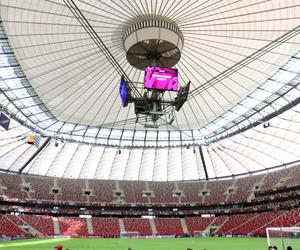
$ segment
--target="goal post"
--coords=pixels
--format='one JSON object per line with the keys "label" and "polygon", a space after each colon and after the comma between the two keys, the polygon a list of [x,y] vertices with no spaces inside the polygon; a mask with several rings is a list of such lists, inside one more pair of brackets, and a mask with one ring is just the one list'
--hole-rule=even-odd
{"label": "goal post", "polygon": [[124,232],[120,232],[120,238],[138,238],[139,236],[139,232],[135,231],[122,231]]}
{"label": "goal post", "polygon": [[286,250],[287,246],[291,246],[293,250],[300,250],[300,227],[274,227],[272,228],[266,228],[266,234],[267,238],[268,246],[277,246],[278,250]]}
{"label": "goal post", "polygon": [[194,238],[195,237],[200,237],[198,238],[203,237],[207,237],[208,235],[209,234],[205,231],[196,231],[196,229],[193,233]]}

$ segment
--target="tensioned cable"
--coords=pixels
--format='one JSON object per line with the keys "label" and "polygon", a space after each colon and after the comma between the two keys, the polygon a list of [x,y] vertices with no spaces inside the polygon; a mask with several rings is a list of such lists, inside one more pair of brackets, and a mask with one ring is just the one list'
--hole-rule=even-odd
{"label": "tensioned cable", "polygon": [[[203,41],[202,45],[209,46],[213,48],[223,49],[222,48],[221,46],[224,45],[232,47],[236,47],[253,51],[257,51],[257,48],[248,46],[230,43],[222,41],[218,41],[213,39],[206,39],[199,37],[196,38],[192,36],[185,36],[185,41],[188,41],[192,43],[196,41]],[[280,51],[268,51],[269,54],[280,55],[286,56],[290,57],[290,55]],[[209,45],[206,42],[212,43],[218,45],[216,44],[220,44],[220,46],[220,47]],[[269,64],[276,65],[278,64],[276,64],[272,62],[268,62]],[[256,59],[259,61],[265,62],[265,61],[261,59]],[[281,65],[277,65],[279,66],[281,66]],[[265,41],[267,40],[262,40]]]}
{"label": "tensioned cable", "polygon": [[[185,43],[185,45],[188,44],[189,49],[195,52],[196,51],[192,48],[194,47],[200,50],[201,51],[214,55],[214,59],[215,58],[219,57],[232,62],[237,62],[230,59],[220,55],[219,53],[214,53],[209,50],[204,49],[204,47],[208,47],[214,49],[218,49],[216,50],[222,51],[233,54],[233,55],[237,55],[241,57],[245,57],[248,55],[235,52],[234,51],[219,47],[214,46],[206,43],[198,43],[199,46],[192,45],[192,43]],[[245,65],[245,67],[252,70],[265,75],[269,75],[269,74],[256,68],[252,67],[248,65]],[[278,67],[282,66],[281,65],[258,58],[256,61],[266,63],[264,64],[269,64]],[[201,53],[200,52],[201,56],[209,58],[209,56]],[[255,81],[249,76],[247,76],[247,78],[253,80],[251,81]],[[282,53],[280,54],[282,55],[289,56],[289,55]],[[277,54],[276,52],[273,53],[268,51],[268,53]],[[217,59],[213,60],[217,63],[218,63]],[[236,72],[240,74],[238,71]]]}
{"label": "tensioned cable", "polygon": [[[119,12],[115,13],[114,12],[110,12],[110,9],[112,9],[112,6],[108,5],[109,9],[101,9],[97,8],[100,10],[100,14],[99,12],[93,12],[90,10],[83,10],[84,13],[90,14],[95,16],[102,17],[106,19],[110,19],[111,20],[116,21],[116,23],[108,23],[107,21],[103,21],[106,22],[109,24],[114,24],[118,26],[121,20],[126,21],[128,20],[125,17],[124,19],[124,15],[118,15]],[[48,0],[43,0],[49,2],[50,2],[63,7],[63,9],[66,5],[62,3],[56,1]],[[100,20],[94,19],[90,19],[90,18],[86,20],[98,22]],[[86,2],[83,3],[86,4],[93,8],[95,8],[95,6],[90,4]],[[74,18],[73,17],[69,15],[64,15],[70,18],[70,17]],[[55,15],[59,15],[61,14],[53,13]],[[105,13],[106,15],[101,14],[101,13]],[[108,12],[111,15],[107,15]],[[104,2],[102,1],[101,1],[102,3]],[[100,0],[99,1],[100,3]]]}
{"label": "tensioned cable", "polygon": [[[102,73],[96,70],[98,66],[99,62],[97,60],[94,64],[89,67],[89,69],[84,72],[84,74],[80,71],[76,74],[64,82],[64,85],[70,81],[70,83],[68,88],[67,85],[63,90],[63,91],[58,94],[54,99],[59,97],[61,95],[65,96],[64,97],[57,105],[53,110],[54,110],[57,108],[59,108],[60,104],[61,104],[67,101],[69,98],[75,96],[73,95],[84,88],[89,87],[90,87],[89,84],[92,83],[92,87],[93,86],[97,84],[97,81],[93,82],[91,81],[83,87],[80,85],[78,85],[76,89],[67,96],[63,94],[65,93],[63,92],[68,92],[69,89],[73,87],[74,87],[74,83],[72,82],[71,81],[74,78],[78,76],[80,76],[80,77],[77,81],[77,82],[83,79],[84,79],[92,73],[96,73],[98,74]],[[103,74],[98,80],[99,80],[106,75],[104,74]],[[109,65],[108,65],[102,69],[108,68]],[[102,87],[104,86],[98,83],[100,86],[98,87]],[[62,87],[60,86],[62,85],[58,85],[58,88]],[[109,72],[110,71],[107,71],[107,75]],[[90,80],[91,80],[94,78],[92,77]],[[86,62],[82,63],[85,64]]]}
{"label": "tensioned cable", "polygon": [[[176,11],[178,10],[184,6],[187,7],[188,3],[187,2],[183,2],[178,4],[175,4],[171,1],[163,1],[159,3],[158,1],[154,1],[150,3],[145,3],[149,6],[146,6],[144,2],[140,1],[139,0],[140,4],[135,9],[131,8],[133,10],[132,12],[128,11],[128,16],[134,16],[134,10],[138,10],[141,7],[145,9],[145,14],[148,15],[153,15],[153,12],[157,12],[159,9],[164,11],[159,13],[166,13],[171,16],[177,14],[183,14]],[[202,12],[212,11],[211,12],[209,12],[214,15],[218,15],[217,11],[218,8],[224,12],[225,7],[224,9],[218,7],[224,6],[224,2],[220,1],[209,2],[207,1],[208,2],[201,7],[206,8],[206,10],[202,10]],[[115,5],[113,11],[111,11],[112,13],[117,10],[120,11],[120,8],[124,10],[126,10],[126,8],[130,8],[130,5],[127,0],[127,5],[122,2],[119,2],[121,3]],[[195,10],[195,6],[197,2],[198,1],[194,1],[194,6],[190,7],[190,9],[186,9],[184,13],[185,15],[191,11],[191,10]],[[89,13],[89,15],[95,15],[96,12],[94,7],[90,12],[90,7],[88,12],[87,10],[87,12],[83,9],[84,13]],[[99,21],[99,28],[101,26],[100,22],[102,22],[103,21],[94,20],[95,25],[97,26]],[[201,13],[201,18],[205,16],[209,13]],[[110,18],[109,16],[105,16],[107,22]],[[213,6],[207,7],[207,5],[213,3]],[[167,8],[168,6],[172,6],[173,3],[174,8]],[[88,16],[88,20],[92,20],[90,18],[95,16]],[[201,8],[197,7],[199,8],[199,12],[196,13],[200,14],[201,12]],[[48,1],[53,3],[58,4],[52,1]],[[129,3],[132,3],[132,1],[129,1]],[[233,5],[233,2],[229,3]],[[184,118],[184,116],[186,114],[182,114]],[[97,6],[98,8],[101,4]],[[87,2],[85,1],[80,1],[83,2]],[[230,8],[233,9],[237,9],[235,8]],[[194,76],[197,77],[197,74]],[[229,4],[228,2],[225,4]],[[63,6],[65,5],[61,5],[59,6]],[[62,12],[59,14],[63,14]],[[104,18],[105,14],[103,14]],[[218,18],[218,16],[214,17]],[[211,9],[214,8],[215,10]],[[230,12],[228,15],[231,14]],[[240,8],[239,5],[238,8]],[[112,18],[114,18],[113,15]],[[188,70],[187,73],[189,73]],[[223,13],[219,14],[220,15]]]}
{"label": "tensioned cable", "polygon": [[[211,163],[212,163],[212,159],[210,150],[206,147],[207,148],[205,148],[207,153],[208,159]],[[218,178],[218,174],[216,170],[215,165],[213,164],[211,164],[213,172],[215,178]],[[206,160],[207,162],[207,159]]]}
{"label": "tensioned cable", "polygon": [[[122,105],[121,107],[120,105],[116,116],[113,123],[112,124],[112,128],[115,127],[115,122],[116,124],[119,115],[122,109]],[[136,72],[139,72],[139,76],[141,75],[141,71],[133,68],[132,66],[129,74],[130,76],[130,73],[134,70],[133,76],[132,79],[134,79],[136,74],[138,73]],[[117,94],[114,100],[114,104],[116,103],[116,99],[120,97]],[[129,107],[126,115],[127,119],[129,115],[129,112],[130,108]],[[105,122],[106,116],[105,119],[104,118],[103,123]],[[125,122],[123,129],[124,129],[124,128],[126,124]]]}
{"label": "tensioned cable", "polygon": [[[196,55],[192,55],[191,57],[187,56],[186,57],[190,60],[187,60],[184,58],[182,59],[186,61],[185,62],[183,65],[188,64],[194,69],[194,72],[198,72],[195,68],[195,67],[190,64],[190,61],[193,59],[191,58],[194,57],[196,57]],[[228,79],[236,85],[245,90],[250,91],[247,88],[235,80],[231,79],[233,78],[228,77]],[[237,94],[225,84],[222,82],[220,82],[221,85],[230,92],[234,94],[237,98],[238,97],[240,96]],[[207,59],[212,61],[215,62],[215,63],[225,67],[225,65],[221,63],[220,63],[216,60],[209,57],[204,54],[199,54],[202,56],[207,58]],[[214,69],[213,69],[211,65],[206,63],[204,60],[198,58],[202,64],[218,72],[221,72]],[[202,70],[212,77],[213,77],[212,73],[197,63],[197,67],[198,65],[201,69]],[[208,81],[209,80],[202,75],[198,75],[205,79],[204,80]],[[246,78],[249,78],[240,73],[237,73],[240,75]],[[218,91],[213,85],[212,87],[213,89],[218,92]],[[252,78],[250,78],[248,79],[256,83]],[[222,94],[220,95],[222,95],[224,99],[228,99]],[[205,89],[208,93],[209,87]],[[198,54],[200,53],[196,51],[195,51],[194,52]]]}
{"label": "tensioned cable", "polygon": [[[201,113],[208,123],[209,121],[209,120],[207,116],[206,115],[206,114],[202,108],[199,104],[198,102],[195,102]],[[185,71],[183,69],[182,71],[182,74],[184,74],[188,80],[189,77]],[[183,65],[184,67],[185,65],[185,64],[178,64],[178,68],[181,69]],[[195,88],[193,81],[191,81],[192,86],[194,86]],[[188,103],[191,103],[189,102],[194,100],[189,100]]]}
{"label": "tensioned cable", "polygon": [[233,161],[238,163],[239,167],[242,167],[243,168],[249,173],[252,171],[244,165],[241,161],[237,159],[233,156],[223,151],[221,147],[217,147],[218,151],[216,151],[223,158],[225,162],[229,163],[227,165],[229,166],[230,164],[231,166],[229,158],[230,159],[234,160]]}
{"label": "tensioned cable", "polygon": [[[271,137],[272,139],[272,137],[283,141],[287,141],[292,144],[295,144],[299,146],[299,143],[298,143],[293,140],[288,139],[288,138],[277,135],[272,134],[267,132],[268,130],[269,129],[265,129],[265,132],[262,132],[256,129],[256,128],[252,129],[259,134],[261,134],[265,136]],[[277,145],[272,146],[275,147],[282,149],[281,150],[293,155],[297,157],[299,157],[299,155],[295,155],[295,154],[291,152],[286,150],[285,148],[280,145],[281,146]],[[248,137],[246,138],[251,138],[252,141],[255,138]],[[262,143],[266,143],[265,141]]]}
{"label": "tensioned cable", "polygon": [[218,151],[214,148],[210,149],[214,152],[215,157],[219,158],[219,161],[221,161],[223,165],[227,168],[231,175],[234,176],[234,172],[233,172],[230,164],[227,164],[226,160],[222,157],[219,155]]}
{"label": "tensioned cable", "polygon": [[[55,78],[53,80],[53,78],[37,86],[37,88],[53,81],[54,80],[59,78],[60,77],[65,75],[65,74],[73,71],[80,68],[82,66],[86,64],[86,62],[81,63],[83,64],[78,65],[74,68],[72,68],[68,71],[65,71],[63,72],[59,75],[56,74]],[[86,57],[82,57],[75,62],[76,61],[72,61],[65,64],[66,65],[70,65],[74,63],[76,63],[81,60],[88,59],[90,57],[95,56],[95,54],[94,53],[90,53],[86,55],[84,56]],[[62,84],[64,85],[65,84],[74,77],[68,79],[68,81],[64,81]],[[97,60],[92,66],[97,66],[98,62]],[[50,92],[56,88],[53,88],[45,94],[50,93]],[[59,67],[57,68],[56,68],[53,70],[59,69],[61,68]],[[60,87],[62,86],[61,84],[56,87]],[[78,74],[81,74],[83,72],[78,72]],[[52,70],[50,71],[47,72],[52,72]]]}
{"label": "tensioned cable", "polygon": [[[279,149],[294,156],[298,157],[300,157],[294,154],[295,153],[290,152],[278,145],[274,145],[269,142],[264,141],[260,139],[255,138],[247,135],[241,134],[241,136],[251,141],[251,140],[256,142],[270,146],[272,148]],[[231,141],[240,145],[242,145],[247,148],[247,147],[255,150],[259,152],[260,151],[256,148],[252,147],[251,148],[249,144],[246,145],[241,142],[239,142],[235,139],[230,139]],[[269,153],[261,152],[262,153],[266,155],[268,155],[275,160],[279,161],[278,160],[275,155],[273,156],[272,157]],[[271,138],[272,137],[277,138],[282,140],[283,139],[285,140],[286,138],[280,138],[280,137],[268,134]],[[255,130],[255,132],[258,132],[261,134],[268,135],[265,133],[259,132],[260,131]],[[283,163],[282,161],[281,163]]]}
{"label": "tensioned cable", "polygon": [[137,23],[139,21],[137,17],[141,14],[137,12],[132,11],[134,10],[136,11],[135,5],[134,7],[129,1],[130,6],[131,7],[127,6],[127,9],[122,8],[121,3],[124,3],[124,1],[117,1],[111,0],[111,2],[115,4],[117,6],[123,11],[126,13],[130,13],[129,12],[132,14],[131,17],[132,20],[136,20]]}
{"label": "tensioned cable", "polygon": [[[200,53],[201,52],[195,51],[194,52],[198,54],[199,54],[203,57],[205,57],[209,60],[213,60],[216,64],[221,64],[222,66],[226,66],[223,64],[218,62],[217,60],[211,58],[215,58],[213,57],[209,57],[208,55]],[[233,88],[230,88],[225,84],[221,81],[219,83],[230,92],[234,94],[235,96],[239,97],[239,95],[233,91]],[[253,82],[253,83],[257,83],[257,81],[246,75],[242,74],[238,71],[237,70],[237,74],[238,74]],[[234,80],[229,77],[228,77],[230,80],[240,87],[245,89],[244,85],[242,85],[235,80]],[[259,70],[254,69],[256,68],[248,67],[251,69],[265,75],[269,76],[268,74]],[[201,61],[209,67],[211,67],[210,65],[205,63],[204,61],[200,60]],[[227,58],[222,56],[219,57],[223,57],[221,58],[228,60],[231,60]],[[207,93],[209,93],[209,87],[207,87],[206,92]],[[228,100],[224,95],[220,93],[223,97],[225,99],[228,101]],[[217,91],[219,91],[213,85],[212,87]],[[220,56],[218,54],[214,53],[212,53],[216,56]],[[195,49],[191,48],[189,49],[193,50]],[[191,56],[195,57],[197,56],[193,55]],[[208,71],[206,72],[210,74]],[[207,50],[206,52],[208,52]],[[273,65],[272,63],[271,65]],[[216,70],[215,68],[214,70]],[[196,70],[195,72],[197,72]],[[187,62],[188,64],[188,61]],[[279,68],[279,65],[278,66]]]}
{"label": "tensioned cable", "polygon": [[144,100],[139,92],[135,87],[135,86],[131,81],[125,72],[120,66],[112,54],[107,48],[106,46],[98,35],[77,6],[74,2],[73,0],[64,0],[64,2],[80,23],[90,36],[92,40],[93,40],[100,50],[111,63],[120,76],[124,77],[128,83],[134,93],[140,98],[141,98],[147,107],[149,106],[147,102]]}
{"label": "tensioned cable", "polygon": [[[88,80],[93,85],[86,85],[86,89],[82,91],[82,90],[81,86],[78,87],[76,91],[71,93],[68,97],[63,100],[65,101],[69,100],[67,99],[73,97],[76,92],[80,93],[80,95],[84,97],[83,101],[81,102],[80,102],[80,106],[83,107],[90,99],[91,98],[102,88],[105,88],[94,100],[84,112],[83,115],[77,123],[81,123],[81,122],[84,118],[94,106],[97,101],[102,99],[101,98],[102,96],[107,90],[108,92],[108,88],[106,88],[102,85],[98,83],[105,82],[107,82],[110,77],[109,71],[108,70],[106,74],[102,74],[102,72],[96,72],[98,73]],[[98,87],[91,92],[90,93],[90,94],[85,95],[92,87],[97,86],[98,84]],[[69,120],[77,111],[78,110],[74,110],[74,111],[69,114],[68,113],[69,118],[66,118]],[[103,107],[103,104],[98,110],[95,115],[95,117],[100,112]],[[117,76],[113,79],[115,79],[115,88],[119,80],[116,80]],[[113,87],[111,91],[111,92],[109,96],[113,93],[114,89]],[[90,123],[90,125],[93,123],[94,119],[92,119]],[[68,109],[61,111],[64,112]],[[106,78],[102,80],[105,76]],[[77,99],[77,103],[79,103],[78,100]],[[81,78],[85,78],[85,76]]]}
{"label": "tensioned cable", "polygon": [[281,36],[270,43],[264,46],[255,52],[243,59],[239,62],[224,71],[194,90],[190,91],[189,95],[189,99],[194,98],[197,94],[201,93],[202,90],[208,86],[214,85],[220,81],[226,78],[237,71],[255,60],[263,55],[267,53],[267,51],[271,50],[279,46],[286,41],[299,34],[300,30],[300,25],[298,25],[298,26]]}
{"label": "tensioned cable", "polygon": [[[294,5],[292,6],[285,6],[280,8],[272,9],[265,10],[248,13],[231,16],[227,16],[214,19],[211,19],[203,21],[194,22],[188,21],[188,24],[185,25],[183,24],[180,25],[180,28],[185,27],[194,27],[194,25],[198,25],[195,27],[201,27],[201,28],[205,27],[230,25],[247,23],[268,22],[276,21],[281,20],[279,21],[286,20],[299,19],[300,17],[285,17],[277,18],[263,19],[248,21],[225,22],[223,21],[227,19],[232,19],[234,18],[248,16],[258,14],[263,14],[269,12],[274,12],[280,10],[284,10],[292,8],[300,7],[300,5]],[[210,23],[208,22],[212,22],[215,24],[207,24],[203,25],[203,23]],[[222,21],[219,23],[215,22],[217,21]]]}
{"label": "tensioned cable", "polygon": [[[103,12],[104,8],[106,5],[105,13],[110,15],[114,17],[118,17],[120,19],[116,19],[120,22],[120,20],[124,20],[122,21],[127,22],[133,18],[134,17],[127,14],[129,13],[128,11],[124,12],[121,12],[112,5],[105,1],[99,0],[98,1],[101,5],[101,7],[96,5],[91,4],[90,1],[78,0],[77,1],[82,3],[96,10],[100,10],[98,11]],[[78,7],[73,0],[64,0],[64,2],[67,1],[72,5],[69,5],[79,9]],[[90,13],[94,13],[94,15],[98,15],[99,12],[94,12],[90,11]],[[84,10],[82,10],[82,13],[86,11]],[[114,12],[110,11],[113,10],[114,10]],[[118,14],[121,13],[122,13],[122,15]],[[75,7],[76,5],[77,7],[77,8]]]}
{"label": "tensioned cable", "polygon": [[[182,61],[183,60],[186,62],[181,64],[187,69],[185,70],[189,71],[189,74],[193,76],[194,76],[195,80],[196,79],[198,78],[195,76],[193,72],[195,72],[197,72],[193,65],[190,65],[189,60],[185,60],[183,57]],[[200,94],[201,98],[211,112],[212,113],[216,116],[217,116],[217,115],[214,110],[211,106],[211,105],[208,104],[206,99],[201,95],[203,94]],[[206,94],[208,94],[212,100],[214,100],[215,103],[224,111],[225,111],[224,109],[208,90],[207,89]],[[193,69],[195,70],[192,72],[192,71],[189,70],[189,69],[186,65],[188,65]],[[199,103],[198,106],[199,107],[200,107]],[[188,59],[190,59],[189,57]],[[189,102],[189,99],[188,100]]]}
{"label": "tensioned cable", "polygon": [[23,146],[27,145],[29,148],[29,146],[24,139],[18,139],[20,140],[16,140],[12,142],[6,143],[8,144],[2,144],[1,147],[11,145],[9,144],[13,144],[13,147],[8,150],[8,151],[1,155],[0,156],[1,157],[3,157],[8,154],[14,151],[15,150],[20,148],[20,146],[22,146],[23,144]]}
{"label": "tensioned cable", "polygon": [[[255,41],[264,42],[269,42],[273,41],[272,39],[268,39],[264,38],[247,36],[236,36],[227,34],[226,36],[224,33],[224,35],[213,33],[213,32],[209,30],[210,31],[206,31],[212,34],[202,33],[198,33],[197,36],[204,37],[222,38],[229,39],[229,38],[232,39],[243,40],[257,42]],[[190,33],[192,32],[185,31],[184,34],[187,35],[188,39],[189,38],[193,37],[188,35],[197,35],[194,33]],[[285,40],[285,44],[299,45],[299,43],[298,42],[286,41]],[[247,35],[253,30],[245,30],[246,35]],[[275,32],[272,30],[270,30],[271,33]],[[217,39],[215,40],[219,40],[221,39]],[[285,29],[284,31],[286,31]],[[203,30],[202,32],[204,32]]]}
{"label": "tensioned cable", "polygon": [[[258,109],[256,108],[254,113],[247,115],[245,114],[240,116],[242,119],[237,123],[235,123],[226,128],[226,130],[230,130],[231,129],[237,125],[245,121],[245,120],[249,120],[249,125],[247,125],[239,129],[239,133],[243,132],[250,128],[254,128],[259,125],[263,121],[266,119],[269,119],[275,116],[274,114],[279,115],[285,111],[288,109],[286,108],[291,108],[298,104],[300,100],[300,98],[296,98],[295,100],[291,101],[286,100],[287,104],[288,105],[278,107],[277,109],[271,105],[275,104],[274,103],[282,98],[284,98],[282,94],[280,95],[276,95],[276,98],[275,98],[264,106]],[[275,111],[273,113],[266,115],[262,115],[262,119],[258,120],[254,122],[250,120],[249,119],[253,116],[262,111],[268,106],[272,107]],[[285,92],[285,94],[291,91],[299,85],[295,85],[295,86],[289,89]],[[222,136],[222,137],[215,140],[215,141],[219,141],[223,138],[227,138],[229,136]],[[231,133],[231,136],[237,134],[235,131]],[[212,137],[210,136],[211,137],[206,137],[208,138]],[[275,95],[275,93],[272,94]]]}
{"label": "tensioned cable", "polygon": [[[36,12],[44,14],[49,15],[57,16],[67,18],[71,18],[73,19],[74,17],[69,15],[60,13],[50,12],[48,8],[45,10],[36,10],[23,7],[20,7],[16,5],[12,6],[12,5],[1,4],[0,2],[0,6],[4,7],[11,8],[19,10],[24,10],[28,12]],[[88,13],[99,16],[100,17],[106,18],[111,20],[116,21],[116,23],[110,22],[105,21],[107,20],[103,20],[100,22],[104,23],[118,26],[120,19],[115,18],[114,19],[115,15],[110,16],[106,16],[102,15],[99,13],[93,13],[86,10],[84,11],[87,13]],[[65,5],[61,3],[55,1],[47,0],[42,0],[59,6],[65,7]],[[90,19],[88,20],[98,22],[98,20],[94,19]]]}
{"label": "tensioned cable", "polygon": [[[195,8],[191,9],[186,9],[185,15],[183,17],[182,15],[173,17],[176,19],[178,19],[182,22],[179,23],[185,23],[191,21],[189,20],[194,20],[194,17],[197,16],[198,20],[204,19],[208,17],[216,16],[222,14],[230,12],[233,12],[240,9],[245,10],[246,8],[253,7],[257,7],[256,5],[262,4],[263,3],[270,2],[270,0],[265,0],[254,3],[244,5],[240,7],[232,8],[234,7],[230,6],[240,2],[245,2],[242,0],[235,0],[231,2],[227,2],[224,4],[212,9],[207,10],[206,11],[207,7],[199,9],[199,5]],[[225,2],[223,1],[219,1],[215,3],[208,6],[209,7],[213,6],[215,4],[221,2]],[[219,12],[213,12],[217,10],[222,10]],[[204,15],[208,13],[212,13],[208,15]],[[225,9],[229,7],[229,10]]]}
{"label": "tensioned cable", "polygon": [[[104,101],[104,103],[105,103],[112,99],[112,95],[116,88],[117,90],[120,83],[120,79],[115,76],[114,81],[115,79],[115,83],[111,89],[109,94]],[[103,113],[104,117],[102,124],[103,122],[104,124],[108,116],[111,111],[111,110],[108,109],[105,116]],[[104,104],[97,112],[92,120],[96,120],[95,119],[100,113],[100,111],[104,108]],[[117,96],[116,94],[113,102],[113,106],[116,102],[117,98],[119,98],[118,94]],[[120,111],[122,107],[123,106],[119,105],[119,113]],[[129,64],[125,70],[128,70],[130,66]],[[132,66],[131,69],[132,70],[133,70]],[[100,126],[101,128],[101,125]]]}
{"label": "tensioned cable", "polygon": [[[207,3],[212,1],[210,0],[206,0],[202,2],[201,1],[200,5],[198,0],[194,0],[194,2],[190,1],[179,1],[179,4],[177,4],[172,10],[169,14],[168,16],[171,20],[175,20],[175,22],[178,20],[183,20],[183,17],[186,12],[192,13],[189,11],[192,9],[199,9],[203,10],[206,8],[208,8],[208,6],[203,6]],[[197,6],[193,6],[196,4],[198,4]],[[182,5],[179,5],[181,4],[182,2]],[[214,2],[213,4],[215,4]]]}
{"label": "tensioned cable", "polygon": [[250,80],[255,81],[253,79]]}
{"label": "tensioned cable", "polygon": [[[250,149],[254,151],[259,153],[259,154],[263,155],[264,158],[267,157],[271,158],[273,161],[280,162],[280,164],[284,164],[281,159],[280,161],[276,156],[258,149],[259,148],[254,147],[249,145],[250,143],[247,144],[247,140],[243,140],[242,142],[235,139],[230,139],[231,142],[238,145],[239,149],[245,148],[243,149],[248,150]],[[265,144],[272,148],[274,148],[278,150],[278,147],[272,144],[264,142],[264,141],[252,138],[248,136],[242,136],[245,138],[251,141],[251,140],[256,142],[259,143],[263,142],[263,144]],[[247,153],[243,153],[240,151],[235,150],[237,154],[239,154],[243,156],[247,159],[249,158],[249,155]],[[287,151],[281,148],[279,149],[286,152],[292,155],[294,154],[292,153]],[[233,150],[232,147],[228,148],[229,147],[225,147],[229,150]],[[261,168],[262,164],[263,163],[259,162],[258,164]],[[222,145],[223,147],[225,146],[223,145]],[[264,168],[266,168],[265,165]]]}
{"label": "tensioned cable", "polygon": [[[49,70],[42,72],[38,75],[33,76],[35,77],[28,78],[28,80],[33,80],[37,78],[43,77],[49,74],[60,70],[64,67],[64,68],[73,64],[75,64],[80,61],[87,59],[90,57],[95,56],[95,54],[93,50],[96,50],[96,48],[90,49],[90,48],[84,51],[81,51],[65,57],[63,58],[57,59],[52,61],[46,62],[42,64],[33,66],[29,68],[25,68],[24,70],[30,70],[43,66],[51,64],[53,65],[54,61],[56,63],[60,61],[67,62],[61,65],[57,65],[56,67],[52,68]],[[73,57],[77,55],[82,55],[83,53],[84,52],[90,52],[85,54],[79,58],[76,58],[76,60],[72,60],[72,56]],[[35,87],[35,89],[38,89],[46,83],[44,83]],[[66,60],[69,59],[70,59],[70,61]]]}
{"label": "tensioned cable", "polygon": [[246,169],[247,169],[248,172],[253,172],[253,171],[246,167],[245,164],[245,159],[258,165],[259,166],[261,166],[261,162],[257,161],[256,158],[252,158],[252,157],[248,155],[231,148],[223,145],[219,145],[218,148],[223,154],[226,157],[231,158],[241,166]]}

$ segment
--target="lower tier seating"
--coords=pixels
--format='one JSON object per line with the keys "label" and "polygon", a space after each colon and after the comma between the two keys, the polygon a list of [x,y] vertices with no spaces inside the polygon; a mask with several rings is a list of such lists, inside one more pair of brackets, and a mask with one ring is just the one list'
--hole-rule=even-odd
{"label": "lower tier seating", "polygon": [[87,224],[86,219],[82,218],[65,218],[61,217],[58,219],[60,228],[60,233],[63,235],[88,235]]}
{"label": "lower tier seating", "polygon": [[154,220],[158,234],[163,235],[179,235],[183,234],[183,232],[180,220],[179,218],[158,218]]}
{"label": "lower tier seating", "polygon": [[53,235],[54,233],[53,217],[52,216],[42,215],[20,215],[21,219],[31,226],[44,235]]}
{"label": "lower tier seating", "polygon": [[99,235],[101,235],[105,237],[114,237],[119,235],[120,233],[120,228],[118,219],[114,218],[93,218],[92,221],[92,223],[94,234]]}
{"label": "lower tier seating", "polygon": [[189,233],[193,235],[194,234],[199,233],[205,230],[210,223],[214,220],[214,218],[210,218],[194,217],[186,217],[185,220]]}
{"label": "lower tier seating", "polygon": [[152,235],[152,231],[149,220],[147,219],[132,218],[130,218],[123,219],[123,220],[126,232],[137,232],[141,235]]}
{"label": "lower tier seating", "polygon": [[27,234],[22,227],[31,226],[38,234],[47,235],[54,235],[54,225],[58,225],[61,235],[77,235],[82,236],[90,234],[99,235],[105,237],[116,237],[120,235],[120,232],[134,232],[140,235],[151,235],[156,230],[159,235],[182,235],[185,231],[192,235],[205,231],[210,233],[210,227],[217,229],[213,234],[222,235],[232,234],[239,235],[260,235],[264,236],[267,227],[290,227],[300,225],[300,208],[295,208],[287,211],[271,211],[259,213],[228,215],[219,216],[214,218],[203,218],[199,216],[193,217],[187,217],[181,220],[180,218],[156,218],[151,221],[149,219],[133,218],[92,218],[88,220],[84,218],[72,217],[59,217],[58,221],[54,221],[54,217],[45,215],[30,215],[26,214],[12,215],[6,215],[0,214],[0,235],[23,235]]}
{"label": "lower tier seating", "polygon": [[4,215],[0,214],[0,235],[5,236],[11,236],[22,235],[26,235],[27,233],[19,228],[14,222]]}

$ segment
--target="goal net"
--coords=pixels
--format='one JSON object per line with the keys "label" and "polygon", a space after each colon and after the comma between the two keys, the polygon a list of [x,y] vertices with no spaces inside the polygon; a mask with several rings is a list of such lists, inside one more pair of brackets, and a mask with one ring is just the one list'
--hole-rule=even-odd
{"label": "goal net", "polygon": [[194,237],[204,237],[208,236],[208,233],[204,231],[194,231],[193,234]]}
{"label": "goal net", "polygon": [[120,232],[120,238],[135,238],[139,237],[139,232],[129,231],[125,231],[127,232]]}
{"label": "goal net", "polygon": [[277,227],[275,228],[267,228],[266,231],[267,236],[268,246],[277,246],[277,250],[286,250],[288,246],[291,246],[293,250],[300,250],[300,227]]}

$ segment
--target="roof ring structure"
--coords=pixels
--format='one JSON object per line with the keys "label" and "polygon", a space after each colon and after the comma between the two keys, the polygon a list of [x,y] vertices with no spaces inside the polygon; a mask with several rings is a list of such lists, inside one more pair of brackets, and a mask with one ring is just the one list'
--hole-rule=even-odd
{"label": "roof ring structure", "polygon": [[[173,124],[161,123],[157,129],[147,128],[142,123],[137,123],[133,105],[122,108],[119,90],[121,76],[99,48],[64,1],[52,0],[22,0],[18,1],[0,0],[0,9],[1,63],[0,68],[0,106],[27,126],[46,136],[58,137],[63,140],[106,146],[135,148],[182,147],[189,145],[209,145],[250,130],[275,117],[299,103],[299,52],[300,36],[299,15],[300,7],[296,1],[264,1],[260,0],[246,1],[159,1],[128,1],[78,0],[74,1],[103,43],[142,95],[145,93],[142,66],[134,66],[127,60],[128,52],[135,45],[145,41],[138,34],[152,28],[156,32],[146,33],[148,40],[161,40],[172,43],[178,50],[177,59],[171,62],[178,70],[179,83],[184,84],[191,81],[189,96],[187,102],[175,116]],[[158,30],[170,33],[166,38],[160,39]],[[168,98],[172,99],[173,91]],[[124,43],[129,44],[126,49]]]}
{"label": "roof ring structure", "polygon": [[[0,109],[13,118],[10,131],[0,128],[0,166],[3,171],[20,171],[24,173],[71,178],[80,178],[169,181],[222,178],[273,170],[300,163],[300,14],[299,1],[266,0],[237,1],[233,0],[189,1],[175,0],[171,1],[155,0],[150,1],[78,0],[71,1],[63,0],[0,0]],[[116,61],[142,96],[145,94],[143,64],[153,64],[146,58],[158,53],[143,52],[144,58],[135,51],[133,56],[129,52],[136,46],[146,44],[149,51],[152,41],[162,41],[175,50],[167,56],[169,65],[177,67],[180,86],[191,81],[189,96],[185,105],[175,114],[173,123],[160,123],[158,128],[150,128],[136,122],[136,117],[132,103],[123,108],[119,88],[122,75],[111,61]],[[36,147],[26,143],[26,136],[34,131],[43,135],[40,144],[50,141],[37,156]],[[102,42],[101,49],[82,23],[83,15]],[[73,11],[71,2],[75,2],[82,15]],[[137,55],[137,65],[127,59]],[[168,92],[166,97],[172,99],[176,92]],[[162,38],[162,33],[169,35]],[[28,159],[33,159],[28,165]]]}
{"label": "roof ring structure", "polygon": [[145,20],[137,23],[129,27],[125,32],[123,36],[123,44],[126,55],[127,61],[134,67],[141,70],[144,70],[145,66],[156,64],[156,66],[165,67],[172,67],[178,63],[180,59],[183,46],[183,35],[182,33],[175,23],[163,20],[155,19],[151,20]]}

